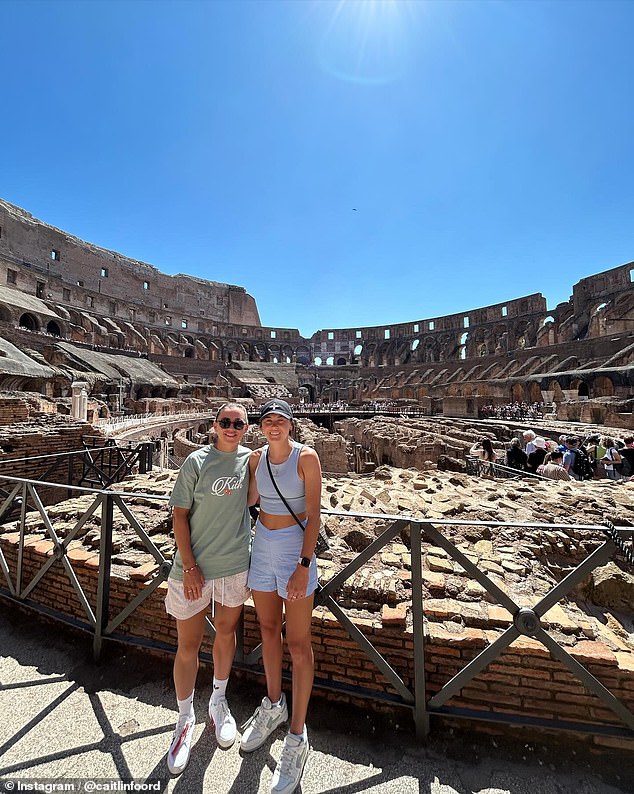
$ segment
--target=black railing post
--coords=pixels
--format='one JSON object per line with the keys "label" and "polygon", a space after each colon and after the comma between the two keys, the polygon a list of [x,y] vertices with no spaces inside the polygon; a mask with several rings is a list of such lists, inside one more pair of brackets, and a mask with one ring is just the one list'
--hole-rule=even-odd
{"label": "black railing post", "polygon": [[151,442],[144,442],[139,445],[139,473],[144,474],[152,471],[152,451],[155,445]]}
{"label": "black railing post", "polygon": [[411,573],[412,579],[412,608],[414,655],[414,694],[415,698],[414,711],[416,734],[417,739],[425,741],[430,731],[430,722],[426,702],[425,650],[422,593],[422,527],[420,523],[410,522],[410,529]]}
{"label": "black railing post", "polygon": [[105,492],[102,496],[102,506],[101,529],[99,553],[99,568],[97,593],[95,632],[93,644],[93,660],[98,661],[101,653],[103,633],[108,623],[109,613],[109,598],[112,548],[113,520],[114,496]]}
{"label": "black railing post", "polygon": [[[74,456],[70,452],[67,456],[68,464],[68,468],[67,485],[73,485],[73,478]],[[69,488],[66,493],[67,495],[67,499],[72,499],[72,490]]]}
{"label": "black railing post", "polygon": [[22,502],[20,508],[20,535],[18,551],[16,578],[16,592],[19,598],[22,588],[23,562],[24,553],[25,531],[28,491],[28,486],[24,482],[22,490]]}

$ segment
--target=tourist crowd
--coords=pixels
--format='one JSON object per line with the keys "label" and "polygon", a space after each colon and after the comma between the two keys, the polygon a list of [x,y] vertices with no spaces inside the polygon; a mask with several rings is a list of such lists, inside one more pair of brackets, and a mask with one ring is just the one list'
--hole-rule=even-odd
{"label": "tourist crowd", "polygon": [[583,439],[574,435],[560,435],[556,441],[537,435],[533,430],[527,430],[519,437],[513,438],[503,456],[495,452],[490,439],[484,438],[471,447],[469,456],[482,462],[481,473],[489,477],[493,472],[491,465],[495,463],[509,468],[552,479],[581,481],[585,480],[608,479],[615,481],[625,479],[634,479],[634,436],[628,435],[621,439],[591,434]]}
{"label": "tourist crowd", "polygon": [[306,402],[301,403],[297,406],[297,410],[302,413],[345,412],[350,411],[354,412],[363,411],[371,411],[378,412],[387,411],[392,412],[400,408],[397,402],[385,400],[377,400],[365,403],[355,406],[351,406],[346,402],[338,400],[339,401],[318,403]]}
{"label": "tourist crowd", "polygon": [[544,411],[544,404],[535,402],[531,404],[524,402],[514,402],[509,404],[499,405],[486,405],[481,407],[479,411],[479,417],[485,419],[489,418],[496,419],[520,421],[542,419]]}

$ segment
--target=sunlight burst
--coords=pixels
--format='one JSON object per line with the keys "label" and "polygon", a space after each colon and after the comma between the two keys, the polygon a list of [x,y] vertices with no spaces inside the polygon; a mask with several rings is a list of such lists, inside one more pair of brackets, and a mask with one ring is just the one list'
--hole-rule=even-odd
{"label": "sunlight burst", "polygon": [[329,73],[341,79],[362,84],[384,84],[395,80],[407,69],[413,50],[414,24],[423,4],[405,0],[340,0],[335,6],[322,40],[319,53],[322,66]]}

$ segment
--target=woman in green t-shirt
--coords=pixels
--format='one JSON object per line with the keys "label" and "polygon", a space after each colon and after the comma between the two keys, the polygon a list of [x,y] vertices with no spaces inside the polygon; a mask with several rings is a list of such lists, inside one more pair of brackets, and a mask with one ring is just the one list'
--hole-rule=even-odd
{"label": "woman in green t-shirt", "polygon": [[220,408],[213,424],[215,435],[214,442],[191,453],[181,467],[170,501],[173,511],[173,527],[177,549],[168,581],[166,609],[177,621],[178,644],[174,667],[174,679],[179,715],[167,759],[169,771],[179,775],[188,763],[195,722],[193,701],[200,646],[204,635],[205,620],[210,602],[216,635],[213,645],[214,680],[209,710],[218,744],[225,748],[232,745],[236,736],[236,723],[229,709],[225,694],[236,646],[235,632],[244,603],[251,593],[246,585],[249,564],[250,522],[247,506],[250,449],[239,445],[249,425],[245,407],[235,403],[227,403]]}

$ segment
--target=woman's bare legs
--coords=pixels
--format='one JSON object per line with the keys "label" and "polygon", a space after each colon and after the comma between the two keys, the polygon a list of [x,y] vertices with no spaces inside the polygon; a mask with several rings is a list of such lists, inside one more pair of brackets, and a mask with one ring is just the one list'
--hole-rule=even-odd
{"label": "woman's bare legs", "polygon": [[283,648],[282,631],[282,615],[283,599],[275,592],[252,591],[262,638],[262,651],[267,687],[267,695],[272,703],[277,702],[281,695],[281,681]]}

